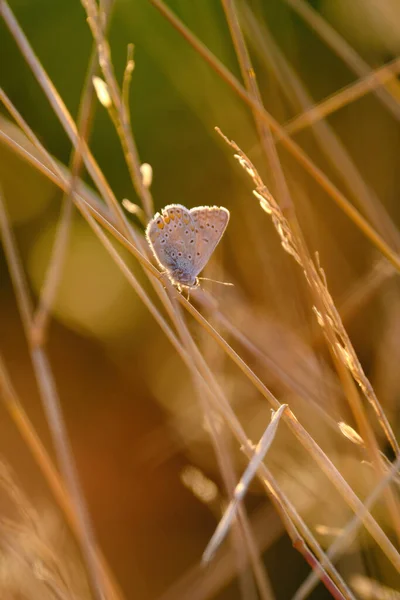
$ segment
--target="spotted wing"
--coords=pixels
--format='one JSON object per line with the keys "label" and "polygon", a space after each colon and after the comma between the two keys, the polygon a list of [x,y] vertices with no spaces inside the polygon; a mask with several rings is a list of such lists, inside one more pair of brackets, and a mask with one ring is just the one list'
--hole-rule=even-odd
{"label": "spotted wing", "polygon": [[196,233],[195,256],[195,262],[194,266],[196,276],[203,270],[215,248],[221,239],[229,222],[230,214],[226,208],[213,206],[215,207],[197,207],[190,210],[190,214],[194,222]]}
{"label": "spotted wing", "polygon": [[192,256],[191,260],[194,261],[195,234],[195,229],[192,217],[189,210],[182,205],[176,204],[165,206],[161,213],[157,213],[149,223],[146,230],[146,237],[155,256],[161,267],[169,271],[176,265],[176,259],[180,256]]}

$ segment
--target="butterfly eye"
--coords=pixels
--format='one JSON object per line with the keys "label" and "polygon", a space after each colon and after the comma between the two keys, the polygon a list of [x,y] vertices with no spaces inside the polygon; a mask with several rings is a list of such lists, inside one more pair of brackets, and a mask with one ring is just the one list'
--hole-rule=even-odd
{"label": "butterfly eye", "polygon": [[178,256],[182,256],[182,252],[178,252]]}

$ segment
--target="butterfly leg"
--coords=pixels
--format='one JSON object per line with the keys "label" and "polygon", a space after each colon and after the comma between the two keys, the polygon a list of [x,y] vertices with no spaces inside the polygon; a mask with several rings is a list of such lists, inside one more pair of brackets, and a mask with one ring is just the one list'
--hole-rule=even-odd
{"label": "butterfly leg", "polygon": [[168,278],[167,272],[165,271],[164,271],[160,274],[159,279],[159,280],[162,284],[165,290],[166,286],[163,282],[163,278],[164,280],[166,276]]}

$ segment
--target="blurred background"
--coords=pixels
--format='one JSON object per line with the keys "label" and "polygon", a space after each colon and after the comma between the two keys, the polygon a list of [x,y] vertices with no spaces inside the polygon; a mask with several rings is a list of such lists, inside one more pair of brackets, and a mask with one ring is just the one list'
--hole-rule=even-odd
{"label": "blurred background", "polygon": [[[204,419],[187,368],[81,216],[75,212],[48,342],[48,351],[80,477],[98,540],[127,599],[241,598],[234,555],[228,540],[207,570],[198,569],[200,557],[217,524],[226,496]],[[153,166],[152,190],[157,210],[170,203],[226,206],[232,214],[228,229],[204,275],[235,284],[233,288],[206,282],[202,286],[215,297],[221,311],[258,350],[243,346],[222,327],[221,331],[281,402],[286,402],[363,499],[375,481],[362,449],[344,437],[335,425],[339,420],[355,425],[313,317],[312,304],[301,270],[283,250],[272,224],[251,193],[251,184],[213,128],[217,126],[246,152],[270,186],[273,181],[249,108],[147,0],[116,0],[109,35],[116,75],[121,82],[128,43],[135,44],[130,108],[133,129],[141,160]],[[236,3],[266,109],[283,125],[369,72],[396,58],[400,51],[400,6],[397,0],[311,0],[251,0]],[[277,146],[309,250],[318,252],[330,290],[360,358],[396,434],[399,428],[400,295],[396,275],[368,240],[278,141]],[[376,94],[370,92],[329,115],[325,121],[290,135],[398,252],[399,207],[400,88],[395,76]],[[77,114],[93,39],[80,1],[10,0],[10,5],[33,48],[74,118]],[[35,303],[50,259],[63,193],[0,141],[0,183]],[[288,430],[282,425],[266,462],[324,548],[331,543],[351,514]],[[0,23],[0,84],[50,153],[67,166],[72,147],[5,25]],[[53,452],[35,381],[4,254],[0,254],[0,349],[18,395],[47,448]],[[310,569],[293,548],[279,519],[256,482],[245,500],[276,599],[291,599]],[[43,523],[44,532],[59,544],[66,563],[74,564],[76,552],[39,470],[4,408],[0,406],[0,454],[12,468]],[[270,407],[208,336],[188,317],[190,329],[251,439],[256,443],[270,420]],[[168,0],[168,5],[240,81],[240,71],[221,2],[214,0]],[[90,146],[117,198],[139,202],[133,190],[119,142],[106,110],[97,104]],[[400,579],[367,534],[361,534],[338,564],[347,582],[358,575],[399,590]],[[222,423],[216,424],[231,447],[238,475],[247,463]],[[0,114],[0,129],[17,140],[24,139],[3,107]],[[384,506],[377,505],[374,515],[391,538],[394,532]],[[124,251],[123,256],[146,289],[151,289],[137,262]],[[382,449],[392,458],[379,427],[374,428]],[[330,594],[319,584],[311,598],[327,598]],[[131,224],[143,233],[141,223],[130,215]],[[5,497],[1,502],[5,515],[10,511]]]}

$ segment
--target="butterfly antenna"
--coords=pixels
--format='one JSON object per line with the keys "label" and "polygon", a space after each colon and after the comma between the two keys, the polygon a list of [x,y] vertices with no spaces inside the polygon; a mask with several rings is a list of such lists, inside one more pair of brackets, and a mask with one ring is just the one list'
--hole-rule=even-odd
{"label": "butterfly antenna", "polygon": [[228,286],[234,286],[234,284],[233,283],[220,281],[208,278],[200,277],[197,278],[200,280],[205,280],[209,281],[223,285]]}

